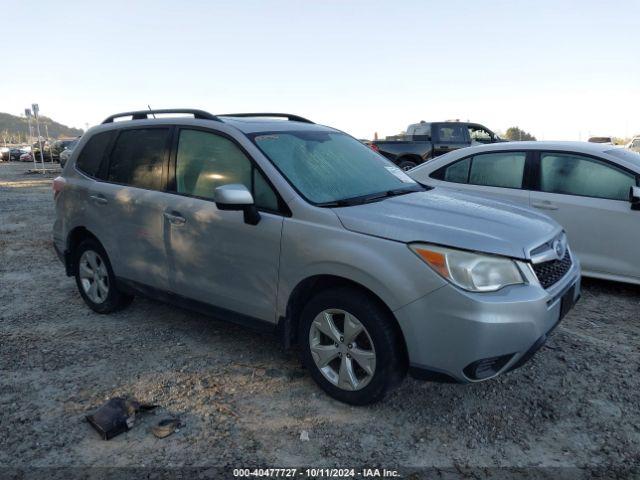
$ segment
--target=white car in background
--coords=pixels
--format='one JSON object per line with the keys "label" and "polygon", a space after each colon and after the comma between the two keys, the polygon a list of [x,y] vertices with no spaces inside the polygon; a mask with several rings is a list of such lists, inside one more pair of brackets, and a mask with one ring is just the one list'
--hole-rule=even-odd
{"label": "white car in background", "polygon": [[614,138],[609,136],[597,136],[593,137],[589,137],[588,142],[592,143],[596,143],[606,145],[614,146],[615,144]]}
{"label": "white car in background", "polygon": [[[640,284],[640,154],[609,145],[583,142],[510,142],[471,147],[455,151],[429,161],[407,172],[415,180],[425,185],[449,188],[529,206],[544,212],[564,226],[573,250],[582,263],[584,276]],[[493,235],[489,229],[486,235]]]}
{"label": "white car in background", "polygon": [[626,148],[635,152],[636,152],[640,153],[640,136],[636,136],[624,147]]}

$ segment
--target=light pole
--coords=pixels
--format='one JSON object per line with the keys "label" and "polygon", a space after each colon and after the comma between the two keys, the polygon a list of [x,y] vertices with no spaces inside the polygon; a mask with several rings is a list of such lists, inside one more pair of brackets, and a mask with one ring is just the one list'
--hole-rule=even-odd
{"label": "light pole", "polygon": [[42,173],[45,174],[45,169],[43,151],[41,136],[39,125],[39,107],[37,103],[32,104],[32,108],[34,116],[36,122],[36,126],[38,138],[38,142],[40,151],[40,155],[42,166]]}
{"label": "light pole", "polygon": [[29,128],[29,139],[28,141],[30,145],[30,150],[31,154],[34,164],[34,170],[37,170],[37,165],[36,161],[35,154],[33,151],[32,132],[31,121],[32,113],[31,109],[27,108],[25,110],[25,115],[27,116]]}
{"label": "light pole", "polygon": [[52,168],[53,168],[53,162],[52,143],[48,133],[48,124],[45,123],[45,133],[48,143],[49,141],[50,160]]}

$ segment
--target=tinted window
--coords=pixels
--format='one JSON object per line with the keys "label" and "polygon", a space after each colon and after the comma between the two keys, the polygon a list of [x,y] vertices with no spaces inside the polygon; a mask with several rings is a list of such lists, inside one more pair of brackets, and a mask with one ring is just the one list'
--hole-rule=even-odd
{"label": "tinted window", "polygon": [[526,158],[526,153],[522,152],[510,152],[506,153],[491,153],[473,156],[469,178],[469,184],[508,188],[521,188]]}
{"label": "tinted window", "polygon": [[[87,142],[80,153],[76,162],[76,167],[83,172],[91,176],[102,178],[104,175],[100,175],[100,167],[108,152],[107,149],[112,139],[117,132],[115,131],[109,131],[94,134]],[[106,167],[106,160],[103,165]]]}
{"label": "tinted window", "polygon": [[426,139],[430,138],[431,132],[431,124],[427,123],[421,123],[419,124],[415,124],[408,127],[407,135],[412,136],[417,140],[415,137],[418,137]]}
{"label": "tinted window", "polygon": [[278,197],[259,171],[254,168],[251,162],[238,146],[230,140],[222,136],[203,131],[183,129],[180,133],[176,163],[176,188],[177,192],[209,199],[213,199],[215,190],[219,186],[230,184],[243,184],[253,193],[256,206],[269,210],[278,211]]}
{"label": "tinted window", "polygon": [[467,141],[467,137],[465,134],[466,127],[462,125],[457,125],[439,125],[437,128],[437,133],[439,141],[444,142],[451,142],[458,143]]}
{"label": "tinted window", "polygon": [[542,153],[541,158],[540,189],[545,192],[586,196],[618,200],[628,200],[630,187],[636,185],[636,180],[634,176],[597,160],[578,155],[553,153]]}
{"label": "tinted window", "polygon": [[437,177],[433,177],[449,182],[462,183],[467,183],[468,181],[469,170],[471,163],[471,158],[466,158],[466,159],[459,161],[448,166],[440,170]]}
{"label": "tinted window", "polygon": [[162,189],[162,172],[167,150],[168,139],[170,130],[163,128],[124,130],[120,132],[111,155],[108,176],[108,180],[117,183],[148,189],[158,190]]}
{"label": "tinted window", "polygon": [[392,190],[408,188],[419,188],[418,184],[393,164],[360,142],[345,134],[321,131],[293,132],[288,131],[270,134],[255,134],[254,141],[262,151],[304,197],[315,203],[334,202],[340,200],[386,192]]}

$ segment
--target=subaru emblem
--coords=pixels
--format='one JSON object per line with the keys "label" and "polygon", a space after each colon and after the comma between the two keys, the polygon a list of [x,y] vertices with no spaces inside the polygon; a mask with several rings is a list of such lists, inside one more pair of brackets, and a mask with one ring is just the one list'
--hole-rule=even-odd
{"label": "subaru emblem", "polygon": [[566,251],[566,247],[565,243],[562,238],[557,238],[553,243],[553,248],[555,252],[558,259],[561,260],[564,258]]}

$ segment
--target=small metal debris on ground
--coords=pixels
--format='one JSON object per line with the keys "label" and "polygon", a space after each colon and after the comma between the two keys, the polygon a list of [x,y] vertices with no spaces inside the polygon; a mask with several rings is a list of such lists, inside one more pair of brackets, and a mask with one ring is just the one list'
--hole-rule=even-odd
{"label": "small metal debris on ground", "polygon": [[300,440],[303,441],[309,441],[309,435],[308,431],[304,430],[302,430],[300,434]]}
{"label": "small metal debris on ground", "polygon": [[156,425],[152,427],[151,431],[155,437],[161,439],[166,437],[170,435],[175,432],[178,432],[180,427],[182,426],[179,419],[175,418],[165,418]]}
{"label": "small metal debris on ground", "polygon": [[134,424],[136,413],[155,409],[156,405],[143,404],[133,399],[116,397],[109,400],[92,414],[86,416],[87,420],[98,432],[104,440],[108,440],[132,428]]}

